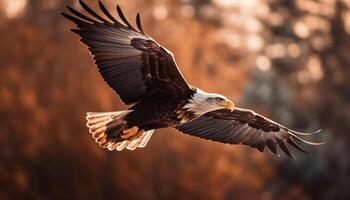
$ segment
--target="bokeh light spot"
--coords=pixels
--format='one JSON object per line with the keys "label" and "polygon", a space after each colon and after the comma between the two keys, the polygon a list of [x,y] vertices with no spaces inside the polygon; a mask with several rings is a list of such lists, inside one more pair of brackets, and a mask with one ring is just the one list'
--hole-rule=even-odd
{"label": "bokeh light spot", "polygon": [[153,11],[153,16],[158,20],[163,20],[168,17],[168,9],[164,6],[156,6]]}
{"label": "bokeh light spot", "polygon": [[256,65],[259,70],[263,71],[267,71],[271,69],[271,63],[270,59],[266,56],[261,55],[257,57],[256,61]]}
{"label": "bokeh light spot", "polygon": [[246,42],[248,43],[246,43],[248,48],[253,51],[258,51],[262,49],[264,45],[264,40],[258,35],[253,34],[249,36],[248,35]]}
{"label": "bokeh light spot", "polygon": [[2,7],[4,11],[6,17],[8,18],[12,18],[16,17],[21,14],[24,10],[27,4],[27,0],[2,0],[0,3],[0,7]]}
{"label": "bokeh light spot", "polygon": [[319,57],[317,56],[311,56],[308,61],[307,64],[307,68],[310,75],[310,78],[314,81],[318,81],[322,79],[324,75],[323,68],[322,70],[322,65]]}
{"label": "bokeh light spot", "polygon": [[297,21],[294,25],[294,27],[293,28],[296,35],[301,38],[306,38],[310,36],[310,31],[306,24],[305,23],[301,21]]}

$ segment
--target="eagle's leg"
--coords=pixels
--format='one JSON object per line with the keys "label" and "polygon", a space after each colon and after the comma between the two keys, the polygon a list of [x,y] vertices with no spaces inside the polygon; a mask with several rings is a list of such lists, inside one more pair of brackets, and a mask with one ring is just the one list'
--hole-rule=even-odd
{"label": "eagle's leg", "polygon": [[134,135],[127,139],[129,140],[133,140],[138,138],[146,131],[142,129],[140,130]]}
{"label": "eagle's leg", "polygon": [[129,139],[128,138],[133,136],[138,133],[138,128],[137,126],[133,126],[133,127],[126,129],[123,130],[123,135],[122,133],[121,138],[125,139]]}

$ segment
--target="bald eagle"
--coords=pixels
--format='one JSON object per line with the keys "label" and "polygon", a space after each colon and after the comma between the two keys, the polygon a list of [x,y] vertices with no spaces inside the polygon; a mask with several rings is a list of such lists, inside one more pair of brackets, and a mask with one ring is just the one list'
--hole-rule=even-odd
{"label": "bald eagle", "polygon": [[159,44],[144,32],[141,23],[139,13],[136,17],[137,30],[128,22],[119,6],[117,6],[117,12],[123,24],[112,16],[112,15],[99,0],[99,7],[105,17],[98,14],[86,4],[80,0],[80,5],[90,15],[85,15],[71,7],[67,6],[71,14],[61,13],[65,17],[76,24],[78,28],[70,30],[79,35],[82,43],[86,45],[91,53],[100,73],[105,81],[120,97],[125,104],[130,105],[129,110],[110,112],[88,112],[86,117],[88,130],[100,147],[120,151],[124,149],[132,150],[145,147],[152,135],[155,129],[170,127],[174,128],[184,133],[206,139],[229,144],[240,144],[247,145],[263,152],[266,146],[273,154],[278,154],[278,148],[288,156],[292,157],[287,145],[288,144],[301,151],[306,152],[298,143],[304,143],[312,145],[321,144],[307,141],[300,137],[312,134],[296,132],[250,110],[237,107],[223,95],[212,93],[208,93],[187,83],[180,71],[171,52]]}

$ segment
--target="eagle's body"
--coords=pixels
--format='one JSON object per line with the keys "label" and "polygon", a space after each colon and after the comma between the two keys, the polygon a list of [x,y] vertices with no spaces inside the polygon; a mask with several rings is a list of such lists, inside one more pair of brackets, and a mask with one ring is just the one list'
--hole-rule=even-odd
{"label": "eagle's body", "polygon": [[298,137],[306,134],[293,131],[249,110],[234,107],[234,104],[225,97],[219,94],[205,92],[188,84],[177,67],[173,54],[147,35],[142,29],[139,14],[136,18],[138,31],[128,22],[118,5],[117,11],[124,25],[114,18],[107,10],[101,2],[99,2],[100,9],[109,20],[99,15],[84,3],[79,1],[81,5],[91,16],[84,15],[71,7],[66,6],[73,15],[63,14],[67,19],[72,21],[77,25],[77,29],[71,30],[81,36],[81,42],[87,45],[103,78],[108,84],[130,108],[124,111],[87,113],[87,125],[94,139],[102,147],[119,151],[125,149],[133,150],[139,147],[145,147],[156,128],[172,127],[184,133],[215,141],[233,144],[244,144],[262,151],[267,147],[272,153],[277,154],[277,146],[288,156],[292,156],[287,147],[287,143],[302,151],[304,151],[294,140],[310,144],[319,144],[306,141]]}
{"label": "eagle's body", "polygon": [[128,126],[137,126],[142,129],[147,130],[162,128],[170,126],[176,126],[181,124],[181,119],[178,112],[187,112],[182,108],[188,103],[188,99],[186,97],[182,99],[173,99],[168,97],[161,96],[155,99],[149,99],[142,102],[136,104],[129,109],[134,111],[128,115],[125,119],[131,124]]}

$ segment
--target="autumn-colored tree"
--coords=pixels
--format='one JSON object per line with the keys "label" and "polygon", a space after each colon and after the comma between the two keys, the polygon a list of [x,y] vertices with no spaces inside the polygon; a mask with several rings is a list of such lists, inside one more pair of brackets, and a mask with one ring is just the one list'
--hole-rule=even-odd
{"label": "autumn-colored tree", "polygon": [[[349,143],[350,121],[350,3],[346,0],[267,0],[231,0],[165,0],[118,0],[130,21],[140,11],[146,33],[174,52],[178,64],[188,81],[206,90],[223,93],[240,106],[251,107],[281,123],[299,130],[313,131],[322,128],[324,133],[316,138],[328,141],[326,145],[317,149],[311,149],[308,155],[296,154],[297,159],[277,158],[240,146],[224,145],[187,136],[170,129],[165,129],[157,132],[146,148],[133,151],[109,152],[96,146],[85,126],[85,111],[119,110],[125,108],[113,91],[105,85],[85,48],[69,30],[74,27],[60,15],[66,4],[76,6],[76,1],[51,0],[39,1],[17,0],[1,0],[0,5],[0,67],[1,71],[0,88],[0,199],[232,199],[345,199],[350,196],[347,186],[350,173]],[[115,9],[116,1],[103,0],[110,10]],[[97,0],[85,1],[97,9]]]}

